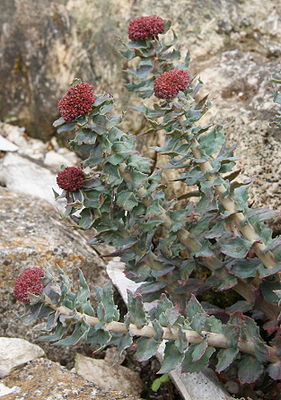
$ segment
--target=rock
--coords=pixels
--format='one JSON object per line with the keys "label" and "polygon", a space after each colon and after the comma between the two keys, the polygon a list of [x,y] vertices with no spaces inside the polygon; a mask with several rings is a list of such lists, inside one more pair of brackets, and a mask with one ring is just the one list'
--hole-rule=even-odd
{"label": "rock", "polygon": [[35,196],[47,201],[57,207],[59,203],[56,202],[52,189],[52,188],[57,192],[61,191],[56,183],[56,176],[47,169],[40,165],[39,162],[36,163],[32,160],[14,153],[8,153],[1,161],[0,182],[10,190],[23,193],[27,196]]}
{"label": "rock", "polygon": [[[139,396],[143,389],[143,385],[138,373],[135,372],[123,366],[116,364],[114,365],[111,363],[102,359],[96,359],[77,354],[75,360],[75,371],[84,378],[96,384],[101,388],[105,390],[112,390],[121,391],[126,394]],[[133,381],[135,385],[131,385]]]}
{"label": "rock", "polygon": [[23,339],[18,338],[14,338],[0,337],[0,379],[10,374],[12,369],[28,362],[34,359],[44,356],[44,351],[40,347],[29,342]]}
{"label": "rock", "polygon": [[3,384],[1,382],[0,384],[0,397],[3,397],[9,394],[11,394],[17,391],[17,387],[9,388]]}
{"label": "rock", "polygon": [[140,400],[139,398],[114,391],[105,391],[101,389],[95,384],[91,383],[75,373],[69,371],[60,365],[49,360],[42,359],[31,362],[26,366],[20,370],[15,371],[3,380],[3,384],[9,386],[13,385],[16,389],[16,393],[7,394],[4,400],[60,400],[64,399],[71,400]]}
{"label": "rock", "polygon": [[[5,188],[0,187],[0,229],[1,233],[0,250],[0,336],[24,338],[31,342],[35,341],[42,333],[24,325],[17,315],[23,314],[23,306],[15,301],[13,294],[14,280],[26,269],[32,267],[44,268],[46,266],[56,269],[58,267],[62,268],[73,279],[75,286],[78,280],[78,272],[79,268],[83,271],[90,286],[93,295],[96,287],[103,286],[108,282],[103,261],[87,243],[87,239],[80,233],[64,221],[60,222],[58,213],[45,200],[39,200],[29,195],[10,192]],[[55,360],[59,360],[64,364],[72,367],[73,353],[73,348],[56,347],[40,341],[40,345],[45,351],[47,356]]]}
{"label": "rock", "polygon": [[242,169],[242,180],[254,179],[250,188],[250,201],[254,203],[254,207],[269,207],[275,209],[281,209],[280,185],[281,167],[279,161],[281,150],[280,133],[272,123],[278,108],[272,101],[273,87],[270,80],[277,74],[280,67],[277,60],[267,61],[265,64],[261,57],[252,53],[233,50],[214,57],[205,64],[203,63],[199,66],[200,72],[200,77],[205,83],[202,94],[209,94],[214,107],[206,114],[204,122],[214,122],[221,123],[226,134],[226,140],[229,145],[237,144],[236,154],[239,158],[238,167]]}
{"label": "rock", "polygon": [[5,151],[3,152],[12,151],[17,151],[18,147],[0,135],[0,151]]}
{"label": "rock", "polygon": [[49,143],[44,143],[40,140],[32,138],[26,135],[24,127],[15,126],[6,123],[0,122],[0,131],[1,135],[11,142],[17,146],[18,153],[32,158],[38,160],[42,160],[43,162],[44,155],[48,150]]}
{"label": "rock", "polygon": [[127,23],[131,18],[142,15],[155,14],[171,19],[181,41],[181,46],[191,51],[193,60],[207,60],[212,56],[230,49],[238,49],[254,51],[266,57],[277,57],[280,53],[280,5],[274,0],[269,0],[261,5],[259,0],[208,1],[188,0],[180,0],[176,2],[151,0],[121,1],[117,2],[110,0],[106,2],[82,0],[49,0],[47,8],[44,0],[35,1],[30,0],[14,1],[5,0],[0,6],[1,23],[0,38],[0,77],[2,82],[0,119],[17,116],[19,124],[23,124],[30,135],[44,139],[50,138],[54,132],[51,124],[57,115],[57,102],[73,79],[77,77],[94,84],[97,91],[110,91],[125,105],[130,97],[122,87],[122,60],[116,48],[120,47],[119,37],[126,38]]}
{"label": "rock", "polygon": [[44,160],[44,164],[54,169],[59,170],[61,166],[68,167],[72,166],[74,165],[72,161],[67,158],[63,155],[58,153],[55,151],[51,150],[46,153]]}

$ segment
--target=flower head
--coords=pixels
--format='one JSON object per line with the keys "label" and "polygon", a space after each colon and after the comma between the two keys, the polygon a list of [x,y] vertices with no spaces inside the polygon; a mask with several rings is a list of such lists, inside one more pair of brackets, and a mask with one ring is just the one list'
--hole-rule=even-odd
{"label": "flower head", "polygon": [[165,21],[159,16],[154,15],[152,16],[148,16],[138,17],[130,21],[128,28],[128,35],[130,40],[134,41],[141,40],[145,40],[149,38],[153,38],[160,34],[164,32],[165,26]]}
{"label": "flower head", "polygon": [[85,177],[83,172],[81,169],[74,167],[68,167],[61,171],[59,172],[56,179],[58,186],[63,189],[69,191],[74,192],[83,187],[84,181],[85,181]]}
{"label": "flower head", "polygon": [[23,272],[16,280],[14,290],[14,295],[16,299],[25,303],[29,303],[29,294],[34,294],[38,295],[42,293],[44,286],[42,280],[44,273],[44,269],[33,267],[35,268],[30,268]]}
{"label": "flower head", "polygon": [[154,92],[155,96],[161,99],[170,99],[175,98],[179,91],[184,90],[188,88],[190,82],[190,78],[188,72],[183,70],[177,69],[173,69],[169,71],[162,74],[157,78],[155,79],[154,84]]}
{"label": "flower head", "polygon": [[87,83],[81,83],[70,88],[62,98],[58,102],[58,108],[61,115],[65,121],[69,122],[75,119],[81,115],[88,113],[92,110],[92,105],[95,101],[95,97],[93,91],[93,86]]}

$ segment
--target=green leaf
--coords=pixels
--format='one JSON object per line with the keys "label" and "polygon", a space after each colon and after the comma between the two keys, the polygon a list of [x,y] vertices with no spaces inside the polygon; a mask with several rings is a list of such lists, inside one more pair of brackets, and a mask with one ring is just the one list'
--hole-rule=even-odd
{"label": "green leaf", "polygon": [[42,336],[37,339],[38,340],[40,341],[53,342],[57,341],[62,338],[65,333],[68,329],[68,327],[63,325],[60,323],[59,322],[56,328],[55,333],[52,335]]}
{"label": "green leaf", "polygon": [[208,337],[206,336],[202,341],[201,343],[197,344],[194,348],[193,352],[192,353],[192,360],[195,362],[200,360],[204,355],[206,350],[207,350],[208,346]]}
{"label": "green leaf", "polygon": [[164,32],[162,33],[166,33],[170,28],[172,23],[171,20],[165,20],[164,28]]}
{"label": "green leaf", "polygon": [[138,361],[145,361],[149,359],[155,355],[162,340],[162,332],[161,328],[157,323],[156,321],[153,321],[153,326],[156,331],[156,335],[152,338],[148,338],[142,337],[137,340],[137,346],[136,353],[135,355]]}
{"label": "green leaf", "polygon": [[112,339],[112,335],[110,333],[107,329],[104,329],[102,324],[98,324],[95,326],[90,328],[90,329],[87,336],[87,343],[91,344],[92,345],[98,345],[102,347],[106,346],[110,341]]}
{"label": "green leaf", "polygon": [[137,188],[144,183],[148,179],[147,175],[139,171],[135,170],[134,169],[131,173],[132,181],[132,186],[133,188]]}
{"label": "green leaf", "polygon": [[170,381],[168,373],[161,376],[161,377],[154,380],[151,386],[151,388],[153,392],[157,392],[162,384],[165,383],[169,382]]}
{"label": "green leaf", "polygon": [[132,292],[128,290],[127,289],[128,301],[128,313],[126,317],[126,323],[128,322],[136,325],[138,327],[136,328],[141,328],[147,324],[147,320],[145,311],[143,306],[143,302],[141,297],[142,296],[138,295],[133,296]]}
{"label": "green leaf", "polygon": [[93,105],[96,108],[100,107],[103,104],[108,101],[111,101],[112,100],[112,96],[108,94],[96,94],[96,99]]}
{"label": "green leaf", "polygon": [[279,237],[278,237],[274,239],[270,241],[270,242],[267,246],[263,251],[263,253],[268,253],[266,252],[271,251],[275,249],[281,245],[281,238]]}
{"label": "green leaf", "polygon": [[133,192],[129,192],[129,191],[124,190],[120,192],[117,197],[117,205],[122,208],[123,208],[127,211],[131,211],[134,207],[138,205],[138,201],[137,201],[135,196]]}
{"label": "green leaf", "polygon": [[76,126],[76,123],[66,123],[64,124],[59,126],[57,130],[58,135],[59,134],[63,132],[70,132],[74,130]]}
{"label": "green leaf", "polygon": [[210,358],[215,351],[215,348],[211,347],[208,347],[204,354],[200,359],[199,361],[194,362],[192,356],[196,346],[198,345],[194,344],[191,344],[193,345],[190,345],[185,355],[184,359],[182,363],[182,373],[186,373],[186,372],[190,373],[197,372],[201,371],[208,363]]}
{"label": "green leaf", "polygon": [[142,284],[137,290],[139,293],[144,295],[149,294],[156,292],[157,292],[165,287],[166,287],[167,283],[159,281],[157,282],[150,283],[150,282]]}
{"label": "green leaf", "polygon": [[230,348],[226,349],[220,349],[217,355],[218,363],[217,361],[216,370],[219,374],[220,373],[231,365],[231,364],[235,359],[239,352],[239,349],[237,348]]}
{"label": "green leaf", "polygon": [[157,305],[154,315],[161,325],[165,327],[174,326],[174,325],[177,320],[179,316],[179,313],[173,305],[173,304],[167,297],[164,293],[162,293],[158,302]]}
{"label": "green leaf", "polygon": [[192,318],[198,314],[202,314],[206,315],[206,314],[203,308],[199,302],[193,294],[192,294],[190,299],[188,303],[187,304],[186,310],[188,317],[189,318],[191,319]]}
{"label": "green leaf", "polygon": [[106,176],[106,179],[109,185],[116,186],[117,186],[121,184],[123,180],[120,175],[118,168],[115,167],[115,166],[108,164],[107,163],[104,167],[103,172]]}
{"label": "green leaf", "polygon": [[255,321],[251,318],[246,316],[244,316],[243,320],[243,324],[241,330],[243,340],[245,338],[253,342],[255,346],[255,356],[258,361],[263,362],[267,360],[268,353],[267,348],[264,341],[262,339],[260,335],[260,331],[258,326]]}
{"label": "green leaf", "polygon": [[148,47],[149,46],[147,41],[143,40],[138,40],[134,41],[131,41],[127,43],[128,48],[131,49],[147,49]]}
{"label": "green leaf", "polygon": [[261,287],[262,294],[267,301],[271,303],[276,303],[278,304],[279,299],[275,292],[276,290],[280,290],[281,288],[281,284],[278,282],[274,280],[268,279],[266,279],[262,282]]}
{"label": "green leaf", "polygon": [[245,258],[252,245],[253,244],[249,241],[241,237],[232,237],[228,239],[223,239],[219,242],[221,249],[222,253],[234,258]]}
{"label": "green leaf", "polygon": [[220,127],[215,127],[214,129],[200,136],[198,140],[200,144],[200,147],[203,152],[209,156],[214,155],[214,154],[219,152],[225,141],[224,134]]}
{"label": "green leaf", "polygon": [[187,316],[190,322],[191,327],[197,332],[199,333],[204,329],[208,315],[204,310],[203,308],[194,295],[192,294],[190,299],[188,303],[187,304],[186,310]]}
{"label": "green leaf", "polygon": [[130,333],[128,332],[127,334],[123,334],[120,338],[117,344],[118,348],[118,353],[117,353],[115,358],[114,359],[114,363],[118,361],[120,358],[125,349],[129,348],[133,343],[133,339]]}
{"label": "green leaf", "polygon": [[64,339],[62,339],[55,343],[55,345],[66,346],[71,346],[80,343],[85,340],[90,329],[90,325],[88,324],[84,321],[80,322],[76,322],[74,330],[71,336],[67,337]]}
{"label": "green leaf", "polygon": [[97,288],[96,291],[96,299],[98,304],[97,309],[97,315],[100,321],[105,322],[118,321],[119,319],[119,312],[117,307],[114,303],[113,298],[113,293],[112,286],[108,285],[104,288]]}
{"label": "green leaf", "polygon": [[168,341],[170,342],[166,342],[165,346],[164,357],[161,367],[161,369],[157,372],[161,374],[167,373],[176,368],[180,365],[183,359],[184,355],[184,353],[179,351],[178,347],[176,346],[175,341]]}
{"label": "green leaf", "polygon": [[256,276],[258,269],[258,268],[261,264],[260,260],[255,258],[253,259],[243,259],[229,263],[227,266],[235,276],[236,276],[243,279]]}
{"label": "green leaf", "polygon": [[180,365],[183,359],[184,355],[184,353],[179,351],[178,347],[176,346],[175,341],[170,341],[165,344],[165,346],[164,359],[163,359],[161,367],[159,371],[158,370],[158,374],[164,374],[171,371],[176,368]]}
{"label": "green leaf", "polygon": [[85,208],[81,211],[80,216],[79,222],[78,224],[79,228],[84,229],[89,229],[92,225],[94,221],[94,219],[92,215],[91,209],[87,208]]}
{"label": "green leaf", "polygon": [[91,316],[94,316],[94,310],[91,305],[89,299],[90,295],[90,291],[89,287],[81,270],[79,270],[79,291],[76,296],[75,302],[75,306],[77,310]]}
{"label": "green leaf", "polygon": [[96,141],[97,137],[97,136],[94,132],[89,129],[81,129],[83,130],[79,130],[75,137],[74,141],[79,145],[84,144],[89,144],[94,145]]}
{"label": "green leaf", "polygon": [[60,117],[60,118],[54,121],[53,123],[53,127],[55,127],[55,128],[60,126],[64,124],[65,122],[66,124],[66,122],[63,117]]}
{"label": "green leaf", "polygon": [[254,357],[249,355],[243,355],[241,360],[239,363],[238,371],[238,375],[239,381],[243,384],[249,383],[248,384],[255,382],[260,376],[263,372],[264,368],[262,364]]}

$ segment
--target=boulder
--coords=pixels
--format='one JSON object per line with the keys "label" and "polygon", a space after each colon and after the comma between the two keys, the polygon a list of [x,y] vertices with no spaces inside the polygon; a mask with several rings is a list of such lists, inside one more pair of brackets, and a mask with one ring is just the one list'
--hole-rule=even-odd
{"label": "boulder", "polygon": [[[51,137],[54,132],[51,123],[57,117],[56,103],[74,78],[79,77],[94,84],[97,91],[110,91],[124,107],[131,98],[122,86],[122,60],[117,50],[120,45],[119,38],[126,38],[127,22],[135,16],[157,14],[167,19],[171,19],[180,39],[181,47],[191,50],[193,63],[211,59],[210,57],[230,49],[255,52],[263,56],[265,64],[268,57],[277,57],[280,53],[280,29],[279,4],[274,0],[269,0],[261,5],[259,0],[230,1],[214,0],[180,0],[176,2],[151,0],[119,1],[108,0],[107,2],[82,0],[48,0],[48,7],[45,0],[20,0],[3,0],[0,7],[0,78],[2,83],[0,119],[15,118],[27,128],[28,134],[45,140]],[[133,117],[131,121],[133,127]]]}
{"label": "boulder", "polygon": [[13,369],[34,359],[44,356],[44,351],[40,347],[29,342],[23,339],[18,338],[14,338],[0,337],[0,379],[10,374]]}
{"label": "boulder", "polygon": [[251,52],[238,50],[231,50],[216,56],[201,65],[200,77],[205,83],[201,95],[208,94],[213,106],[205,116],[203,122],[215,122],[221,124],[226,134],[226,140],[229,145],[236,145],[235,155],[239,158],[236,166],[242,170],[242,180],[253,179],[250,188],[250,200],[254,207],[268,207],[274,209],[281,209],[280,184],[281,169],[279,160],[281,153],[280,130],[272,123],[279,107],[274,103],[272,98],[274,89],[270,79],[279,74],[280,66],[275,59],[265,61],[260,55]]}
{"label": "boulder", "polygon": [[[139,396],[143,389],[143,384],[138,373],[131,370],[130,369],[120,365],[101,359],[96,359],[77,354],[75,360],[75,369],[77,373],[86,379],[97,384],[101,388],[105,390],[112,390],[121,391],[127,394]],[[114,375],[112,375],[112,371],[114,371]],[[133,381],[135,385],[131,385]]]}
{"label": "boulder", "polygon": [[[74,400],[78,399],[83,400],[142,400],[138,397],[128,395],[115,391],[105,391],[101,389],[94,383],[89,382],[78,375],[68,370],[57,363],[44,359],[40,359],[31,362],[23,368],[13,372],[2,381],[6,388],[11,388],[9,393],[5,395],[5,400],[59,400],[63,399]],[[114,374],[112,369],[112,375]]]}

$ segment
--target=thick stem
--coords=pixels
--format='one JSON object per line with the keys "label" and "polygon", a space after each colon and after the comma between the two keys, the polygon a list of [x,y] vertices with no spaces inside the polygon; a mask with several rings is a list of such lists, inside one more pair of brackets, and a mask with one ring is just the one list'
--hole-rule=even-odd
{"label": "thick stem", "polygon": [[[229,348],[228,339],[223,334],[213,333],[205,331],[202,331],[202,336],[195,331],[191,330],[183,330],[188,343],[195,344],[201,343],[206,335],[208,338],[208,345],[211,346],[221,348]],[[135,324],[130,324],[128,328],[125,323],[114,321],[113,322],[105,323],[104,326],[108,331],[118,333],[123,333],[125,334],[129,332],[134,336],[146,337],[150,338],[156,335],[154,328],[150,326],[145,326],[142,328],[137,328]],[[239,340],[238,347],[240,351],[254,356],[256,351],[254,342],[249,341]],[[179,338],[178,328],[169,328],[163,327],[163,340],[174,340]],[[89,325],[94,326],[102,322],[97,318],[81,313],[75,311],[75,317],[81,318],[81,320],[85,320]],[[276,362],[280,360],[274,347],[266,346],[268,354],[268,361],[272,362]],[[74,311],[64,306],[57,307],[53,305],[48,305],[53,309],[60,314],[70,316],[74,313]]]}
{"label": "thick stem", "polygon": [[[236,206],[234,201],[230,196],[225,197],[226,191],[225,187],[221,184],[219,185],[215,185],[214,188],[223,207],[232,214],[231,218],[239,230],[245,238],[251,242],[256,255],[263,263],[268,269],[273,269],[276,265],[276,261],[274,256],[271,251],[264,253],[266,246],[261,240],[255,231],[254,227],[248,222],[244,226],[243,222],[247,220],[246,219],[242,212],[236,212]],[[195,139],[193,139],[192,151],[195,158],[202,158],[198,141]],[[203,172],[211,172],[213,169],[210,163],[207,160],[206,162],[200,163],[200,167]],[[216,174],[209,173],[209,181],[214,181],[216,177]]]}

